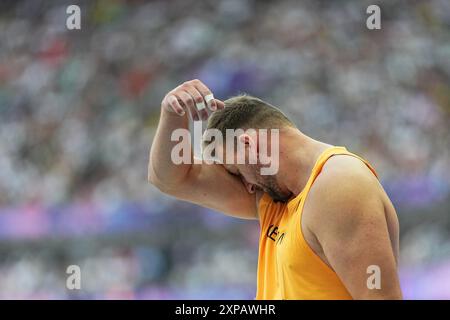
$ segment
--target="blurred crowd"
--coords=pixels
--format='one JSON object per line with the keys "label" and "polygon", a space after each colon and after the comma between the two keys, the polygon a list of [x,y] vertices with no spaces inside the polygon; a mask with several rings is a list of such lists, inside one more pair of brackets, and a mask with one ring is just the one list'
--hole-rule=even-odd
{"label": "blurred crowd", "polygon": [[[111,298],[253,298],[255,289],[258,227],[255,223],[236,221],[165,196],[147,183],[148,151],[158,122],[160,103],[166,92],[186,80],[199,78],[221,99],[244,92],[261,97],[285,111],[306,134],[329,143],[344,146],[368,159],[375,167],[400,216],[402,241],[401,276],[406,298],[450,298],[450,170],[449,114],[450,110],[450,3],[445,0],[419,1],[381,1],[382,30],[368,30],[365,26],[369,1],[328,2],[324,1],[259,1],[243,0],[200,1],[188,0],[160,1],[27,1],[2,1],[0,5],[0,279],[0,298]],[[65,288],[65,267],[77,263],[86,275],[82,291],[73,293]],[[66,6],[75,3],[81,6],[81,30],[66,29]]]}

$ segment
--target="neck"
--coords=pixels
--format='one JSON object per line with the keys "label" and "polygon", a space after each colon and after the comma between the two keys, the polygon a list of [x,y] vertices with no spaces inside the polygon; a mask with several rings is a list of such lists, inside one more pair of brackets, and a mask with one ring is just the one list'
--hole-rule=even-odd
{"label": "neck", "polygon": [[289,128],[280,133],[280,138],[283,148],[280,148],[280,167],[278,180],[281,186],[290,191],[295,196],[301,192],[305,186],[309,178],[313,168],[318,158],[322,152],[332,146],[313,139],[301,133],[298,129]]}

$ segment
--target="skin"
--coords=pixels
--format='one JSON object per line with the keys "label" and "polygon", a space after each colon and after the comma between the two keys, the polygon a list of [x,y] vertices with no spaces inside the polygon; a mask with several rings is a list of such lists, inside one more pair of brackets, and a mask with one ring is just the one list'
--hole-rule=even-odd
{"label": "skin", "polygon": [[[305,202],[301,225],[305,240],[319,257],[336,272],[354,299],[402,299],[397,270],[399,239],[399,229],[397,216],[394,207],[377,179],[360,160],[349,156],[334,156],[327,161],[312,187]],[[258,202],[265,191],[275,200],[286,201],[300,193],[306,184],[316,160],[323,151],[331,146],[308,137],[293,127],[280,128],[279,154],[279,172],[273,176],[260,175],[261,164],[232,165],[228,164],[188,164],[174,165],[171,160],[171,150],[178,143],[169,141],[172,131],[178,128],[189,128],[188,113],[193,120],[207,118],[211,111],[225,107],[222,101],[214,100],[209,110],[197,111],[194,102],[202,102],[205,96],[212,93],[199,79],[184,83],[168,93],[161,103],[161,117],[150,153],[148,180],[163,192],[183,200],[216,210],[228,215],[245,219],[258,219]],[[367,285],[367,268],[372,264],[381,268],[382,285],[380,290],[368,290]],[[243,133],[239,139],[246,144],[246,158],[250,143],[259,146],[258,137]]]}

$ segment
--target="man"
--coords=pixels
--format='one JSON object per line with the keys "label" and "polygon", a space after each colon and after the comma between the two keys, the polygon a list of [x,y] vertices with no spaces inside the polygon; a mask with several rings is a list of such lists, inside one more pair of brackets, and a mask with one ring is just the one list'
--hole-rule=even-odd
{"label": "man", "polygon": [[[335,147],[315,140],[305,135],[278,109],[259,99],[248,96],[240,96],[229,99],[224,102],[213,98],[211,91],[199,79],[184,83],[168,93],[162,101],[160,121],[150,153],[148,180],[162,191],[177,198],[220,211],[228,215],[248,219],[258,219],[261,227],[256,299],[401,299],[402,295],[397,274],[399,243],[399,227],[395,209],[379,182],[374,169],[364,160],[341,147]],[[263,165],[259,162],[252,164],[247,161],[243,164],[230,163],[196,164],[188,163],[174,164],[171,158],[172,150],[178,142],[171,140],[172,131],[181,128],[189,129],[188,112],[193,120],[208,119],[208,129],[215,129],[225,134],[227,129],[242,129],[247,130],[236,138],[244,144],[245,159],[249,160],[250,152],[254,149],[259,160],[262,144],[268,142],[246,129],[278,129],[278,172],[273,175],[261,175]],[[209,115],[206,104],[213,112]]]}

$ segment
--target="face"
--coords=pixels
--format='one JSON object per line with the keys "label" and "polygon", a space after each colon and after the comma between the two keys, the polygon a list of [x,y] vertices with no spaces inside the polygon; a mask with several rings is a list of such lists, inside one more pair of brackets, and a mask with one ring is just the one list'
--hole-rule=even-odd
{"label": "face", "polygon": [[257,189],[267,193],[273,200],[279,202],[286,202],[291,198],[292,194],[289,190],[281,186],[277,179],[277,175],[262,175],[260,170],[264,167],[260,162],[259,147],[256,148],[256,164],[250,164],[249,157],[250,159],[250,145],[258,146],[257,137],[251,136],[245,134],[240,136],[241,141],[245,144],[245,164],[236,164],[237,155],[236,150],[234,156],[234,164],[224,163],[223,160],[228,158],[226,156],[227,152],[222,143],[216,143],[215,147],[218,153],[223,155],[222,161],[217,162],[222,164],[227,171],[241,180],[249,193],[254,193]]}
{"label": "face", "polygon": [[257,164],[255,165],[228,165],[224,164],[225,169],[231,174],[240,178],[249,193],[253,193],[257,190],[260,190],[269,194],[272,199],[277,202],[286,202],[293,194],[287,190],[283,190],[277,180],[276,175],[261,175],[261,166]]}

